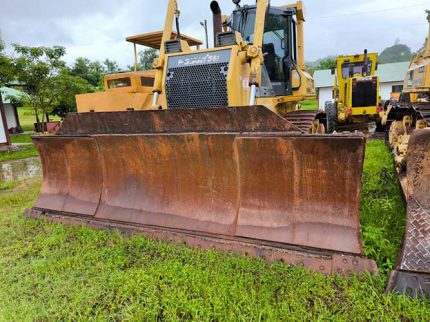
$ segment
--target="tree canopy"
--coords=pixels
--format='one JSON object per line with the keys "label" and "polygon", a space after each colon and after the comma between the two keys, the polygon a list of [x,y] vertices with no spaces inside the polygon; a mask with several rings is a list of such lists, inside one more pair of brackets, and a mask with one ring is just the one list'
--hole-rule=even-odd
{"label": "tree canopy", "polygon": [[319,59],[318,65],[316,65],[314,69],[317,70],[324,70],[334,68],[336,65],[336,58],[332,57],[326,57],[320,60]]}
{"label": "tree canopy", "polygon": [[103,88],[103,79],[104,75],[108,74],[112,74],[120,72],[120,69],[117,62],[109,59],[105,59],[102,63],[98,61],[92,61],[87,58],[79,57],[75,61],[70,70],[71,75],[78,76],[84,79],[93,86]]}
{"label": "tree canopy", "polygon": [[[109,59],[102,61],[93,61],[84,57],[80,57],[69,67],[63,59],[66,53],[66,49],[60,46],[46,47],[33,47],[13,44],[13,55],[9,55],[4,52],[5,46],[0,38],[0,87],[12,82],[19,83],[23,94],[18,98],[13,99],[15,104],[33,109],[39,129],[48,114],[53,114],[64,118],[68,112],[76,111],[76,102],[75,95],[94,92],[103,89],[103,77],[107,74],[120,73],[120,68],[116,61]],[[146,62],[145,58],[141,61]]]}
{"label": "tree canopy", "polygon": [[[158,57],[159,54],[157,49],[149,48],[144,50],[140,50],[138,54],[138,65],[137,69],[140,71],[145,70],[151,70],[152,68],[154,59]],[[129,70],[133,71],[134,70],[134,66],[129,65],[131,66],[128,66]]]}
{"label": "tree canopy", "polygon": [[3,86],[12,80],[13,80],[14,76],[14,67],[12,59],[5,54],[4,51],[4,44],[1,38],[0,39],[0,87]]}
{"label": "tree canopy", "polygon": [[[66,63],[62,59],[66,52],[64,47],[57,46],[51,47],[31,47],[14,44],[13,46],[16,56],[14,59],[15,71],[15,78],[19,83],[23,85],[23,94],[21,98],[22,105],[27,106],[33,109],[38,124],[44,123],[46,115],[50,114],[54,111],[61,116],[64,116],[67,111],[73,110],[76,106],[74,100],[75,94],[92,91],[91,85],[84,79],[79,76],[72,75],[66,67]],[[38,119],[40,114],[42,114],[42,120]]]}
{"label": "tree canopy", "polygon": [[387,63],[410,61],[412,57],[412,53],[410,48],[406,45],[402,44],[396,44],[392,46],[384,49],[380,54],[378,60],[378,62],[382,64]]}

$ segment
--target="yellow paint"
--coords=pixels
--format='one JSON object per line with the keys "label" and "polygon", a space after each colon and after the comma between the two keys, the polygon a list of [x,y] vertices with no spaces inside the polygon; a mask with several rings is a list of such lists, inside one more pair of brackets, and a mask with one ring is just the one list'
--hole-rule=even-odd
{"label": "yellow paint", "polygon": [[[159,108],[166,109],[166,97],[165,86],[167,70],[167,61],[169,57],[191,53],[212,53],[220,50],[231,49],[229,69],[227,77],[228,101],[228,106],[249,106],[250,84],[260,85],[261,81],[262,66],[264,59],[262,47],[267,5],[268,0],[261,0],[257,1],[256,22],[254,28],[254,45],[244,42],[240,34],[236,32],[236,45],[199,50],[192,50],[185,41],[181,41],[182,52],[171,54],[164,53],[164,42],[171,39],[172,27],[178,7],[176,0],[169,0],[164,28],[160,48],[160,55],[154,62],[154,70],[146,73],[150,73],[154,79],[154,86],[151,88],[139,86],[141,72],[112,75],[107,75],[105,81],[106,91],[102,93],[89,94],[77,96],[78,112],[126,110],[130,108],[137,110],[143,110]],[[310,74],[305,71],[304,61],[303,30],[304,15],[302,1],[283,7],[295,8],[297,13],[297,70],[292,70],[292,86],[297,89],[289,96],[266,97],[256,98],[256,104],[261,104],[282,115],[288,112],[296,110],[298,102],[306,98],[315,97],[314,82]],[[109,89],[107,85],[110,80],[125,77],[126,74],[132,81],[131,86],[125,88]],[[153,92],[159,93],[159,98],[156,106],[152,106]]]}
{"label": "yellow paint", "polygon": [[419,102],[421,97],[423,93],[429,95],[430,95],[430,10],[427,10],[427,19],[429,23],[428,35],[426,39],[422,50],[418,51],[415,55],[411,61],[406,74],[403,85],[403,89],[402,93],[410,95],[410,100],[412,103]]}
{"label": "yellow paint", "polygon": [[[333,91],[333,96],[337,104],[338,112],[338,120],[340,123],[349,122],[357,122],[357,123],[372,119],[373,120],[379,120],[380,116],[377,109],[380,104],[380,87],[379,78],[376,74],[376,69],[378,53],[368,53],[367,56],[370,63],[371,61],[371,67],[367,75],[362,75],[362,73],[356,73],[352,76],[343,77],[342,72],[342,66],[346,63],[360,63],[365,61],[365,55],[361,54],[337,57],[335,71],[335,85]],[[353,106],[352,94],[353,82],[354,80],[363,79],[363,78],[376,79],[376,86],[377,90],[376,95],[376,106],[357,107]]]}
{"label": "yellow paint", "polygon": [[[104,81],[105,91],[103,92],[77,95],[76,97],[78,113],[94,111],[95,112],[120,111],[124,111],[128,109],[140,110],[149,109],[152,101],[152,84],[149,86],[142,86],[142,76],[148,81],[154,79],[155,71],[142,71],[140,72],[134,72],[115,74],[105,76]],[[118,88],[109,88],[109,82],[126,78],[130,79],[130,86]]]}
{"label": "yellow paint", "polygon": [[[189,53],[201,53],[205,52],[210,53],[226,49],[231,49],[230,67],[227,78],[228,98],[229,106],[246,106],[249,104],[250,84],[255,84],[260,85],[261,81],[261,67],[264,62],[264,58],[262,52],[262,47],[265,21],[267,4],[267,0],[259,0],[257,3],[256,16],[256,23],[254,27],[254,44],[250,45],[243,41],[241,35],[236,32],[236,45],[219,48],[213,48],[195,51],[187,48],[180,53],[166,54],[163,61],[166,62],[169,57],[183,55]],[[256,104],[263,105],[269,108],[275,112],[282,115],[295,110],[298,102],[307,98],[315,98],[314,83],[312,76],[304,70],[303,29],[304,15],[302,1],[282,7],[296,8],[297,14],[297,22],[298,70],[292,70],[293,87],[298,89],[293,91],[293,95],[288,96],[266,97],[256,98]],[[161,83],[165,84],[167,68],[164,64],[164,75]],[[163,89],[160,96],[166,102],[165,92]],[[163,109],[167,109],[166,105],[161,104]]]}
{"label": "yellow paint", "polygon": [[[426,39],[423,49],[415,54],[411,61],[404,79],[402,94],[402,99],[411,103],[415,103],[424,102],[429,103],[430,97],[430,10],[427,10],[427,19],[429,23],[428,37]],[[424,129],[429,126],[424,119],[414,120],[410,115],[405,115],[402,121],[396,120],[391,124],[389,132],[389,142],[395,155],[395,161],[398,167],[402,167],[406,166],[409,140],[413,127],[415,121],[415,129]],[[390,103],[388,109],[388,113],[393,107]]]}

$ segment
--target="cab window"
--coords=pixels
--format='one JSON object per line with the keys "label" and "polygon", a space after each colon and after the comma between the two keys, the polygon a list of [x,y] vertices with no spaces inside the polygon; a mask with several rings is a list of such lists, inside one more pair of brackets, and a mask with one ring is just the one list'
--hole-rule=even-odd
{"label": "cab window", "polygon": [[108,88],[110,89],[119,88],[130,87],[131,85],[131,79],[128,77],[123,77],[125,78],[120,78],[116,79],[108,80]]}
{"label": "cab window", "polygon": [[[345,79],[351,77],[353,77],[353,75],[358,74],[364,75],[364,71],[365,63],[363,62],[358,62],[350,63],[352,62],[347,62],[342,64],[342,77]],[[369,75],[372,67],[372,63],[370,60],[368,63],[368,73]]]}
{"label": "cab window", "polygon": [[146,87],[153,87],[154,83],[154,78],[148,77],[141,77],[141,86]]}

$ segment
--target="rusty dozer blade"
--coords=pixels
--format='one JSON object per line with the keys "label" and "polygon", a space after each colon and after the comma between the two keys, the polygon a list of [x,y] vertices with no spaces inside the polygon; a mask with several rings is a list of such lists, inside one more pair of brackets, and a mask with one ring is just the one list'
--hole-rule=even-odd
{"label": "rusty dozer blade", "polygon": [[430,297],[430,129],[424,129],[420,130],[414,130],[409,140],[408,146],[406,184],[402,186],[407,204],[407,215],[406,232],[396,268],[391,274],[387,289],[396,291],[400,293],[405,293],[411,296],[426,297]]}
{"label": "rusty dozer blade", "polygon": [[376,263],[364,257],[360,238],[359,201],[364,153],[364,139],[362,135],[307,135],[287,121],[264,107],[210,109],[68,114],[57,136],[37,136],[33,138],[41,157],[43,169],[43,182],[40,194],[33,210],[27,213],[31,216],[44,216],[56,221],[80,223],[98,227],[112,227],[137,230],[149,236],[171,241],[181,240],[193,245],[225,249],[306,266],[324,273],[335,272],[341,273],[366,271],[377,273]]}

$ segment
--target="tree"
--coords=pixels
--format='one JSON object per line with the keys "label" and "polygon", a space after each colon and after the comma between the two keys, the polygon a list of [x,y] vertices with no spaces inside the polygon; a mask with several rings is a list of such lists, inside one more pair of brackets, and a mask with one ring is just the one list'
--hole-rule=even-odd
{"label": "tree", "polygon": [[411,50],[407,45],[401,44],[396,44],[392,46],[384,49],[379,56],[378,61],[378,62],[382,64],[387,63],[402,62],[411,60],[412,56],[412,54]]}
{"label": "tree", "polygon": [[104,76],[105,72],[103,65],[98,61],[91,62],[88,58],[80,57],[75,60],[73,65],[70,70],[70,75],[78,76],[84,79],[94,86],[99,86],[100,82]]}
{"label": "tree", "polygon": [[70,69],[70,75],[78,76],[88,81],[92,85],[101,89],[103,88],[103,79],[104,75],[109,74],[114,74],[120,72],[119,66],[117,62],[109,59],[105,59],[102,64],[98,61],[90,61],[88,58],[80,57],[75,60],[73,65]]}
{"label": "tree", "polygon": [[0,39],[0,87],[4,86],[14,78],[14,69],[13,60],[4,53],[4,49],[5,47],[3,42],[1,38]]}
{"label": "tree", "polygon": [[332,57],[327,57],[320,60],[317,66],[315,66],[315,70],[324,70],[334,68],[336,67],[336,59]]}
{"label": "tree", "polygon": [[[36,118],[37,126],[40,130],[45,121],[45,117],[61,104],[71,106],[70,99],[78,89],[83,90],[84,83],[90,86],[87,81],[78,76],[71,75],[67,69],[65,62],[61,59],[66,52],[64,47],[55,46],[51,48],[47,47],[31,47],[14,44],[14,50],[17,55],[15,59],[16,73],[16,78],[20,83],[24,84],[22,99],[23,104],[32,108]],[[42,114],[42,120],[38,119],[40,114]]]}
{"label": "tree", "polygon": [[117,62],[112,60],[106,59],[105,60],[103,63],[105,67],[104,69],[104,73],[107,74],[113,74],[118,73],[121,71],[119,67]]}
{"label": "tree", "polygon": [[75,96],[78,94],[90,93],[95,91],[95,87],[91,85],[88,81],[79,76],[75,76],[70,73],[68,69],[63,69],[57,78],[57,83],[60,88],[67,88],[67,90],[63,92],[63,94],[59,96],[57,103],[53,108],[51,114],[59,116],[63,119],[68,113],[72,112],[76,112],[77,109]]}
{"label": "tree", "polygon": [[151,48],[141,51],[139,51],[139,70],[151,70],[152,68],[154,59],[158,57],[159,53],[158,54],[158,50]]}
{"label": "tree", "polygon": [[[159,53],[158,54],[158,50],[151,48],[140,51],[139,50],[138,57],[139,55],[138,61],[138,65],[137,69],[140,71],[143,70],[151,70],[152,68],[154,59],[158,57]],[[128,66],[129,70],[134,71],[134,66]]]}

